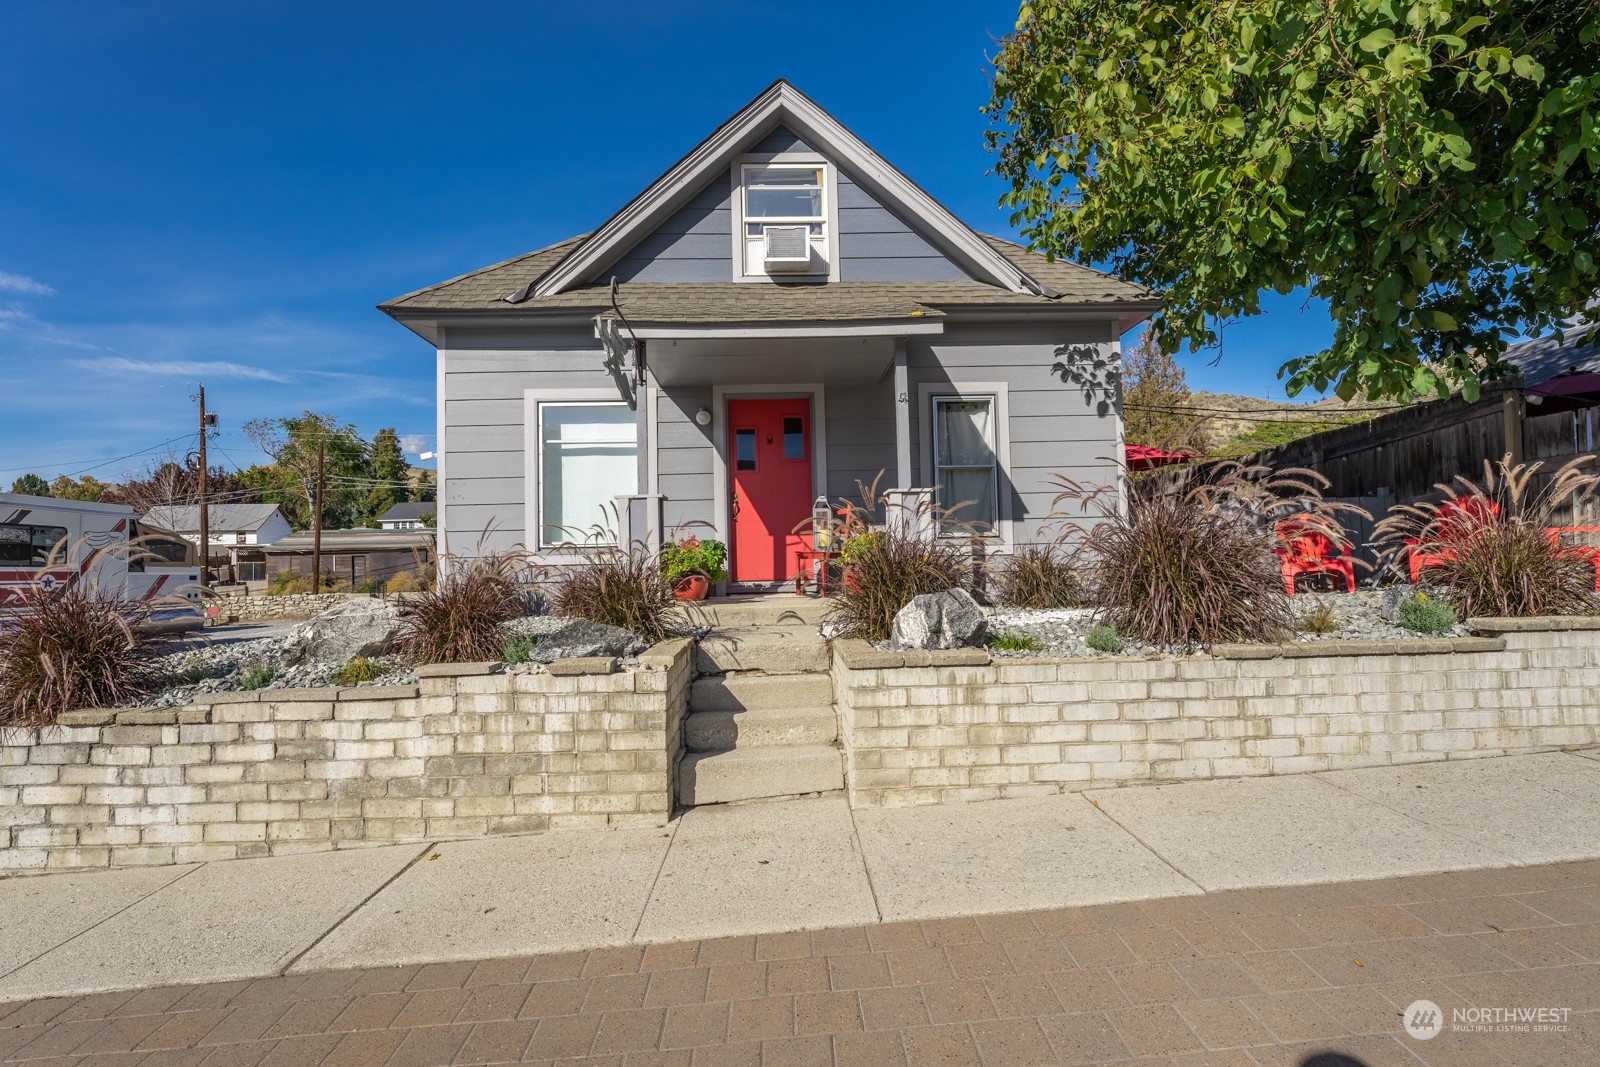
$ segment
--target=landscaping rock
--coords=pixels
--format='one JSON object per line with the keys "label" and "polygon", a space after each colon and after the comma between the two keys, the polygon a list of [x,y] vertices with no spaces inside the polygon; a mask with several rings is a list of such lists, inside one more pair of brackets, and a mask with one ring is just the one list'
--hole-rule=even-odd
{"label": "landscaping rock", "polygon": [[636,655],[645,649],[647,643],[630,631],[583,619],[559,619],[554,627],[532,635],[535,643],[530,658],[534,662],[547,664],[559,659],[602,657],[624,658]]}
{"label": "landscaping rock", "polygon": [[983,610],[969,593],[961,589],[952,589],[941,593],[918,595],[897,614],[893,622],[890,646],[896,650],[918,650],[951,649],[981,644],[987,635],[987,621]]}
{"label": "landscaping rock", "polygon": [[315,617],[292,631],[283,641],[280,662],[290,667],[314,664],[344,664],[358,656],[375,657],[388,651],[400,618],[398,608],[379,600],[368,599],[347,601]]}
{"label": "landscaping rock", "polygon": [[1399,606],[1402,601],[1414,593],[1416,587],[1411,585],[1396,585],[1384,588],[1379,609],[1379,614],[1384,621],[1392,625],[1399,625]]}

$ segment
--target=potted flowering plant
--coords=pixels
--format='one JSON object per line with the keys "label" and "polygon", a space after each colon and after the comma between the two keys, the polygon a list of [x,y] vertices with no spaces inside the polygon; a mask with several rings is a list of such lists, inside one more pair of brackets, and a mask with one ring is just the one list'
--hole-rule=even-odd
{"label": "potted flowering plant", "polygon": [[701,539],[690,535],[680,540],[667,544],[661,549],[660,562],[663,576],[679,599],[696,601],[705,599],[711,585],[727,578],[725,566],[728,551],[723,543],[714,539]]}
{"label": "potted flowering plant", "polygon": [[882,546],[886,534],[880,530],[867,530],[854,533],[840,544],[839,557],[842,568],[842,581],[847,590],[854,592],[859,591],[859,583],[853,572],[853,566],[859,560]]}

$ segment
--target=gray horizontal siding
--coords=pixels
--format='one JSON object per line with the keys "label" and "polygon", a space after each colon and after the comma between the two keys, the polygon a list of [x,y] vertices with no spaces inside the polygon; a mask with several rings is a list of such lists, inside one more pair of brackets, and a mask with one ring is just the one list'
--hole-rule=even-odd
{"label": "gray horizontal siding", "polygon": [[838,175],[840,281],[963,281],[971,279],[969,275],[944,255],[914,228],[876,199],[841,169]]}
{"label": "gray horizontal siding", "polygon": [[481,331],[448,330],[443,350],[445,363],[443,406],[445,483],[443,487],[445,536],[449,552],[474,555],[481,540],[486,550],[504,550],[527,541],[526,514],[524,391],[603,389],[614,395],[613,382],[602,366],[600,344],[590,333],[572,329],[552,331],[498,329]]}
{"label": "gray horizontal siding", "polygon": [[868,487],[884,472],[878,483],[879,491],[895,487],[895,416],[893,384],[891,380],[868,386],[842,387],[826,390],[825,415],[827,478],[826,492],[831,501],[847,500],[860,504],[861,492],[857,481]]}
{"label": "gray horizontal siding", "polygon": [[706,537],[711,530],[702,524],[713,521],[714,501],[713,464],[714,447],[711,435],[716,427],[701,427],[693,421],[694,412],[713,405],[710,387],[675,387],[662,390],[657,407],[657,437],[658,489],[666,499],[663,509],[663,520],[669,534],[686,527]]}
{"label": "gray horizontal siding", "polygon": [[733,277],[732,248],[731,178],[725,173],[713,180],[686,205],[609,267],[597,274],[593,281],[604,281],[615,275],[621,282],[727,282]]}
{"label": "gray horizontal siding", "polygon": [[748,150],[751,154],[772,154],[786,152],[814,152],[810,146],[790,130],[783,126],[779,126]]}
{"label": "gray horizontal siding", "polygon": [[943,338],[908,345],[908,375],[912,400],[913,462],[919,485],[932,481],[920,470],[926,418],[917,401],[920,384],[958,388],[966,383],[1005,383],[1010,422],[1006,429],[1012,466],[1006,475],[1016,542],[1042,541],[1054,532],[1061,506],[1054,503],[1061,487],[1051,480],[1057,474],[1087,485],[1114,483],[1118,471],[1114,460],[1119,444],[1114,413],[1100,414],[1096,400],[1086,398],[1079,387],[1064,382],[1055,367],[1064,357],[1056,351],[1065,346],[1107,346],[1112,343],[1111,323],[1051,327],[951,326]]}

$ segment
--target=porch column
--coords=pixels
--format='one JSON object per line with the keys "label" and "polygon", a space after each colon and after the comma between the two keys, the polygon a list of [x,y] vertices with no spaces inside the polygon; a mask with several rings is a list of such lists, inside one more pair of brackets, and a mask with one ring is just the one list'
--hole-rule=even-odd
{"label": "porch column", "polygon": [[894,347],[893,380],[895,411],[896,473],[895,488],[912,489],[911,454],[910,404],[906,344],[906,338],[896,338]]}

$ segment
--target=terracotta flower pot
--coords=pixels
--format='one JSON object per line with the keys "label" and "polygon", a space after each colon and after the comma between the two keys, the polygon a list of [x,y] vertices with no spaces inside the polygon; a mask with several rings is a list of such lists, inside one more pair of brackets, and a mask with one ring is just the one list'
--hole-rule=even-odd
{"label": "terracotta flower pot", "polygon": [[853,568],[847,566],[843,569],[842,576],[842,584],[844,589],[849,593],[853,595],[859,594],[861,590],[860,586],[860,582],[853,572]]}
{"label": "terracotta flower pot", "polygon": [[688,601],[701,601],[705,599],[709,591],[710,583],[707,576],[699,574],[690,574],[677,581],[673,587],[674,596],[678,599]]}

